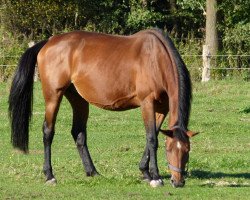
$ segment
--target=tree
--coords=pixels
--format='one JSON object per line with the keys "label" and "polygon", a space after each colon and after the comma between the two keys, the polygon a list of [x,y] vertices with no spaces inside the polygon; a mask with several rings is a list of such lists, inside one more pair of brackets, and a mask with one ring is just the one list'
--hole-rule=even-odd
{"label": "tree", "polygon": [[[177,8],[176,4],[176,0],[171,0],[169,1],[170,7],[170,13],[174,16],[176,14]],[[177,26],[178,26],[177,20],[174,18],[173,19],[173,27],[172,32],[177,32],[178,28]]]}
{"label": "tree", "polygon": [[218,37],[216,24],[217,20],[216,14],[217,16],[217,0],[206,0],[206,30],[205,41],[205,45],[203,45],[203,67],[202,78],[202,82],[206,82],[209,81],[210,77],[210,55],[216,55],[218,50]]}
{"label": "tree", "polygon": [[223,45],[223,52],[227,54],[244,54],[249,55],[250,53],[250,42],[249,38],[250,26],[250,11],[249,13],[250,7],[250,1],[238,0],[221,0],[219,1],[218,2],[218,10],[221,14],[221,20],[218,27],[219,31],[223,33],[222,37]]}
{"label": "tree", "polygon": [[217,0],[206,0],[206,29],[205,44],[208,45],[210,53],[213,55],[216,55],[218,50],[218,36],[216,24],[217,24],[217,4]]}

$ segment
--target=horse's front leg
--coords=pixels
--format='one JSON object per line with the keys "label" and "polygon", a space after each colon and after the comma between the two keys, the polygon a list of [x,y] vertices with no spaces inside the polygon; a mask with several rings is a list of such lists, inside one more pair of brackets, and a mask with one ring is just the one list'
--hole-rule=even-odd
{"label": "horse's front leg", "polygon": [[[149,171],[149,167],[150,155],[147,143],[141,160],[139,166],[140,171],[141,171],[143,176],[143,180],[149,182],[153,179],[152,178]],[[159,131],[162,124],[166,116],[166,114],[164,113],[157,113],[156,111],[155,115],[156,125],[156,131],[157,137],[159,132]]]}
{"label": "horse's front leg", "polygon": [[149,180],[150,180],[150,185],[153,187],[162,186],[163,182],[160,177],[157,162],[158,137],[156,124],[156,120],[154,108],[154,100],[149,97],[142,103],[141,107],[142,111],[142,116],[143,118],[146,131],[146,146],[141,163],[140,164],[140,170],[142,171],[144,179]]}

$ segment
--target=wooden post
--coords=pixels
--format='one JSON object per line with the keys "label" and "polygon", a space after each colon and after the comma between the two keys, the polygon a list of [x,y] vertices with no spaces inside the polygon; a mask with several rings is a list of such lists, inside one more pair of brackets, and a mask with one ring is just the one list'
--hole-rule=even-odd
{"label": "wooden post", "polygon": [[[37,82],[38,78],[38,72],[37,65],[35,68],[34,81]],[[28,44],[29,48],[35,45],[35,42],[34,41],[30,41]]]}
{"label": "wooden post", "polygon": [[203,60],[203,67],[202,78],[202,82],[206,82],[210,80],[210,67],[211,55],[209,50],[209,46],[207,45],[203,45],[203,56],[202,54]]}

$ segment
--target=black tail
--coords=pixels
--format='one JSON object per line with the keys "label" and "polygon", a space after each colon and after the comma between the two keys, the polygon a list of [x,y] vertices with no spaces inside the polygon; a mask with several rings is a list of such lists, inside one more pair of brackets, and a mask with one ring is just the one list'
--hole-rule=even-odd
{"label": "black tail", "polygon": [[26,51],[22,56],[19,62],[19,64],[14,76],[10,91],[9,100],[9,115],[11,123],[11,141],[14,147],[18,148],[26,153],[28,152],[29,134],[29,122],[31,118],[32,114],[33,85],[33,81],[35,69],[35,67],[37,60],[37,56],[42,47],[48,42],[46,41],[41,41],[32,47],[26,50]]}

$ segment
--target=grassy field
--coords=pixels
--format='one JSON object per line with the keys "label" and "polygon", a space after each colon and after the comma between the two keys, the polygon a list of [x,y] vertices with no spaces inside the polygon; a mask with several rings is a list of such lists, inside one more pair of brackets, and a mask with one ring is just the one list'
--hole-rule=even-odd
{"label": "grassy field", "polygon": [[58,117],[52,151],[52,159],[55,175],[58,181],[57,186],[49,186],[44,184],[44,176],[42,172],[43,160],[42,125],[44,113],[44,106],[39,83],[35,85],[34,111],[30,134],[30,155],[24,155],[12,149],[10,142],[10,131],[7,112],[7,100],[9,88],[9,84],[0,84],[0,199],[186,199],[249,199],[250,193],[250,82],[235,81],[212,81],[206,84],[193,83],[193,99],[190,129],[202,132],[192,139],[189,168],[190,173],[184,188],[174,189],[169,183],[169,174],[166,168],[164,145],[164,137],[160,135],[159,140],[158,161],[161,174],[164,178],[165,186],[160,188],[151,188],[148,184],[141,182],[138,164],[141,158],[145,143],[145,135],[139,109],[123,112],[112,112],[99,109],[91,106],[90,116],[88,126],[88,142],[90,151],[95,164],[102,176],[93,178],[85,177],[84,171],[73,141],[70,134],[71,124],[71,109],[68,102],[63,100]]}

